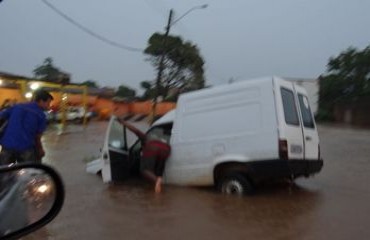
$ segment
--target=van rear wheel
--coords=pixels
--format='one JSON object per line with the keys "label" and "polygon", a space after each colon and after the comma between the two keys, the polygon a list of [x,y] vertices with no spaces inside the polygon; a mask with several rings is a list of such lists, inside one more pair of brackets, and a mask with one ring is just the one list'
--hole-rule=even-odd
{"label": "van rear wheel", "polygon": [[221,178],[218,184],[218,187],[221,192],[221,193],[229,195],[240,195],[238,196],[245,195],[249,195],[253,193],[254,192],[254,188],[251,182],[245,177],[241,174],[237,173],[230,173]]}

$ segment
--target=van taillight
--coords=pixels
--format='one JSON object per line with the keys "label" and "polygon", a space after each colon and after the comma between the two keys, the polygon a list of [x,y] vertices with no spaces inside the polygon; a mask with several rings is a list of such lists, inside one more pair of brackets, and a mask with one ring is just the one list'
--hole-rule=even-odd
{"label": "van taillight", "polygon": [[288,145],[287,140],[285,140],[279,139],[279,155],[280,159],[288,160]]}

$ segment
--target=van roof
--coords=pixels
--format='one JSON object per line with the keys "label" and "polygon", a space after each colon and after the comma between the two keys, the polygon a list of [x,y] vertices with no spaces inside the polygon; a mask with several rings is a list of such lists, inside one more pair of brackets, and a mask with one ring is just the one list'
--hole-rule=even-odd
{"label": "van roof", "polygon": [[275,76],[268,76],[264,77],[255,78],[247,79],[243,79],[239,81],[227,84],[222,84],[213,86],[209,88],[205,88],[195,91],[184,93],[179,96],[179,98],[187,98],[190,96],[194,97],[197,96],[205,96],[202,94],[218,94],[219,92],[223,92],[226,90],[224,89],[230,90],[237,89],[242,86],[244,85],[248,85],[254,82],[257,83],[265,82],[280,81],[287,81],[283,79],[283,78]]}
{"label": "van roof", "polygon": [[[247,84],[253,82],[257,82],[274,81],[272,80],[279,81],[287,81],[283,79],[283,78],[275,76],[266,76],[268,77],[264,77],[249,79],[245,79],[234,83],[218,85],[210,88],[206,88],[195,91],[190,92],[181,94],[179,98],[186,98],[189,96],[195,96],[199,95],[203,96],[204,92],[211,93],[216,93],[220,91],[224,91],[225,88],[229,88],[232,89],[237,88],[241,85]],[[155,126],[168,123],[173,123],[175,118],[175,109],[170,111],[164,115],[152,124],[152,126]]]}

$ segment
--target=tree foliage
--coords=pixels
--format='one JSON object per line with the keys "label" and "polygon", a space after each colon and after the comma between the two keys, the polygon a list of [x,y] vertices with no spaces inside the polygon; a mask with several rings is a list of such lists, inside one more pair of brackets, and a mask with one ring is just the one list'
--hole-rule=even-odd
{"label": "tree foliage", "polygon": [[62,72],[59,68],[55,67],[53,63],[53,59],[51,57],[47,57],[41,65],[36,67],[33,71],[35,78],[42,80],[47,81],[66,84],[70,82],[70,78],[69,74]]}
{"label": "tree foliage", "polygon": [[98,83],[97,85],[96,81],[92,80],[89,80],[82,82],[81,85],[85,85],[92,88],[99,88]]}
{"label": "tree foliage", "polygon": [[320,82],[319,101],[320,112],[328,114],[332,111],[335,104],[341,102],[355,102],[363,96],[370,96],[370,46],[369,46],[362,50],[351,47],[339,54],[338,56],[330,58],[327,67],[327,73],[319,77]]}
{"label": "tree foliage", "polygon": [[115,94],[116,97],[127,98],[134,98],[136,95],[136,91],[133,89],[129,87],[122,85],[118,87],[118,89]]}
{"label": "tree foliage", "polygon": [[[195,45],[190,42],[184,41],[179,36],[167,36],[165,41],[165,34],[155,33],[149,38],[147,47],[143,52],[149,56],[148,59],[154,67],[158,70],[160,66],[160,60],[163,53],[164,59],[164,67],[161,80],[160,81],[160,91],[157,95],[161,95],[165,100],[173,89],[176,92],[184,92],[199,89],[204,87],[205,83],[203,65],[204,67],[204,61],[196,45]],[[153,84],[151,84],[151,88],[147,88],[148,96],[150,92],[155,95],[156,91]],[[150,85],[142,86],[144,89]]]}
{"label": "tree foliage", "polygon": [[144,81],[140,83],[141,88],[145,89],[144,90],[144,92],[142,96],[140,97],[144,100],[146,100],[153,99],[155,97],[155,93],[156,91],[154,82],[148,81]]}

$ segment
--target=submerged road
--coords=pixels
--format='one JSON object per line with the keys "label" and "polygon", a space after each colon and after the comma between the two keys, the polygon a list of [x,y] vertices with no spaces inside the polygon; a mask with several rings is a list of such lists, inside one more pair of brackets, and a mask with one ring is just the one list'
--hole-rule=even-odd
{"label": "submerged road", "polygon": [[321,140],[321,151],[325,161],[323,171],[312,178],[297,180],[295,184],[276,184],[259,189],[253,197],[237,197],[221,195],[212,189],[166,186],[163,194],[155,195],[150,187],[140,182],[133,181],[120,185],[112,185],[104,184],[99,176],[89,174],[85,172],[85,165],[87,161],[99,156],[99,150],[102,146],[107,122],[93,122],[84,130],[78,127],[71,128],[67,134],[59,135],[51,129],[44,138],[47,154],[44,161],[57,169],[63,177],[66,187],[66,197],[65,204],[60,214],[48,226],[22,239],[52,239],[65,240],[78,239],[83,240],[148,239],[152,240],[174,239],[178,240],[199,239],[205,240],[230,239],[277,239],[281,240],[340,239],[370,239],[370,131],[329,126],[318,126]]}

